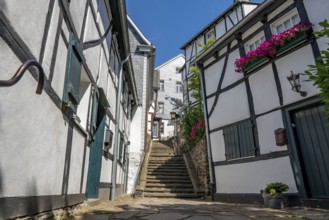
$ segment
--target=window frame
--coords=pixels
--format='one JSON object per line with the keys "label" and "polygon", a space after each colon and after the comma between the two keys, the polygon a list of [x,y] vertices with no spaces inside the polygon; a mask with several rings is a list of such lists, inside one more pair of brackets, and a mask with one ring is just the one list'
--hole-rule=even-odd
{"label": "window frame", "polygon": [[[160,114],[164,114],[164,102],[158,102],[158,113]],[[162,106],[161,111],[160,110],[160,106]]]}
{"label": "window frame", "polygon": [[[182,82],[178,81],[176,81],[176,93],[182,93],[183,91],[182,86]],[[181,89],[178,89],[179,88]]]}
{"label": "window frame", "polygon": [[[261,32],[259,33],[251,39],[245,43],[244,48],[245,48],[245,52],[247,53],[257,48],[260,44],[266,40],[266,38],[264,32]],[[256,41],[259,41],[259,44],[257,45]],[[254,48],[252,49],[249,47],[254,46]]]}
{"label": "window frame", "polygon": [[160,80],[159,87],[159,91],[164,91],[164,90],[165,82],[164,84],[165,81],[161,79]]}
{"label": "window frame", "polygon": [[223,129],[223,136],[225,147],[225,154],[226,160],[233,160],[251,157],[255,157],[256,155],[256,146],[254,138],[253,128],[252,121],[249,119],[228,126],[224,128]]}
{"label": "window frame", "polygon": [[[298,16],[298,21],[297,23],[301,21],[301,19],[298,12],[296,8],[293,9],[287,13],[282,17],[281,17],[277,20],[271,24],[271,28],[272,34],[278,34],[290,28],[290,27],[284,27],[284,23],[289,20],[290,20],[292,25],[291,27],[294,26],[295,25],[292,20],[293,17]],[[283,25],[284,29],[280,32],[277,31],[277,27],[281,25]]]}

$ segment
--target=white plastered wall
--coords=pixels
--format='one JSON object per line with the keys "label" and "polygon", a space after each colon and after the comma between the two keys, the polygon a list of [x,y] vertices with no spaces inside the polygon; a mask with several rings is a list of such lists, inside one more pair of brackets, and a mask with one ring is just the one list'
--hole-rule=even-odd
{"label": "white plastered wall", "polygon": [[260,152],[261,154],[265,154],[277,151],[280,151],[287,150],[287,146],[277,146],[275,140],[275,136],[274,131],[279,128],[283,128],[283,122],[282,115],[281,111],[276,111],[274,112],[273,112],[257,118],[258,138],[259,138]]}
{"label": "white plastered wall", "polygon": [[289,189],[288,193],[296,193],[297,190],[291,166],[289,157],[281,157],[283,158],[272,159],[240,164],[236,164],[219,166],[215,166],[216,184],[217,193],[258,193],[268,184],[272,182],[282,182],[288,185]]}
{"label": "white plastered wall", "polygon": [[[246,90],[245,84],[241,82],[241,84],[230,90],[220,94],[217,104],[209,120],[209,124],[210,130],[239,121],[246,119],[250,117],[248,100]],[[208,110],[211,110],[210,100],[208,103]]]}
{"label": "white plastered wall", "polygon": [[319,93],[319,90],[313,86],[313,82],[309,81],[306,81],[309,77],[303,74],[300,75],[301,89],[302,90],[307,92],[307,96],[303,97],[298,93],[291,90],[291,86],[287,80],[287,76],[291,75],[290,71],[293,71],[295,73],[304,73],[304,71],[308,69],[307,65],[314,64],[314,58],[310,44],[276,61],[277,68],[279,75],[280,80],[284,99],[283,100],[284,105],[288,104],[310,97]]}

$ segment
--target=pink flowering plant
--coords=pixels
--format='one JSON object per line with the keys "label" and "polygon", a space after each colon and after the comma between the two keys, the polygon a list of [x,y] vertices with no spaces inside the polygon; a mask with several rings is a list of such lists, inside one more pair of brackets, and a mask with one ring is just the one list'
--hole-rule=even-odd
{"label": "pink flowering plant", "polygon": [[273,57],[275,56],[277,51],[277,47],[285,45],[288,42],[300,34],[306,31],[311,29],[312,25],[311,23],[307,22],[300,22],[287,30],[275,35],[272,35],[269,41],[265,41],[260,44],[256,49],[248,52],[245,56],[235,60],[235,71],[237,72],[241,72],[244,68],[245,66],[262,57],[268,56],[269,57]]}
{"label": "pink flowering plant", "polygon": [[205,124],[204,120],[200,120],[200,121],[193,125],[191,129],[190,134],[189,141],[192,142],[196,142],[200,140],[204,136],[205,132]]}

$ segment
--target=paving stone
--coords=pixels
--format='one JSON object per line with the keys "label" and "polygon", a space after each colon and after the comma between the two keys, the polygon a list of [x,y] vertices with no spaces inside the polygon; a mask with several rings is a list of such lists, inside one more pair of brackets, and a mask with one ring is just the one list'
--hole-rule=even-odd
{"label": "paving stone", "polygon": [[204,216],[197,215],[190,217],[186,218],[186,220],[216,220],[216,218],[212,216]]}
{"label": "paving stone", "polygon": [[150,220],[177,220],[184,219],[190,216],[188,215],[186,215],[178,213],[162,213],[158,214],[153,214],[146,217],[143,217],[139,219]]}
{"label": "paving stone", "polygon": [[130,219],[141,212],[137,211],[124,211],[126,212],[116,213],[114,215],[114,219]]}

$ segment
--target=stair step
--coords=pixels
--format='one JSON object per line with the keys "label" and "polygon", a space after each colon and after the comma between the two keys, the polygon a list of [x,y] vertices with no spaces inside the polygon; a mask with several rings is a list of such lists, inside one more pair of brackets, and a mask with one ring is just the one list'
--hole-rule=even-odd
{"label": "stair step", "polygon": [[175,188],[179,189],[177,188],[189,189],[193,189],[193,185],[189,183],[190,184],[183,184],[179,183],[181,184],[173,183],[146,183],[146,188]]}
{"label": "stair step", "polygon": [[164,175],[159,176],[155,176],[147,175],[146,179],[148,180],[146,181],[155,179],[158,180],[190,180],[189,176],[162,176]]}
{"label": "stair step", "polygon": [[150,173],[157,173],[161,174],[162,173],[170,173],[174,174],[175,173],[176,175],[180,175],[182,173],[188,173],[187,169],[176,169],[160,168],[148,168],[147,172]]}
{"label": "stair step", "polygon": [[151,183],[155,183],[168,184],[166,183],[174,184],[178,183],[179,184],[191,184],[191,180],[189,179],[159,179],[151,178],[146,180],[146,184]]}
{"label": "stair step", "polygon": [[167,193],[189,193],[193,194],[194,192],[194,190],[193,189],[189,189],[175,188],[177,189],[173,188],[145,188],[144,193],[146,192],[150,192]]}
{"label": "stair step", "polygon": [[148,193],[144,193],[144,197],[150,197],[167,198],[192,198],[190,199],[195,198],[200,198],[201,196],[202,195],[187,193],[156,193],[146,192]]}
{"label": "stair step", "polygon": [[166,172],[150,171],[152,172],[147,172],[147,175],[158,176],[173,176],[173,175],[177,176],[182,177],[182,176],[187,177],[189,176],[188,172]]}

